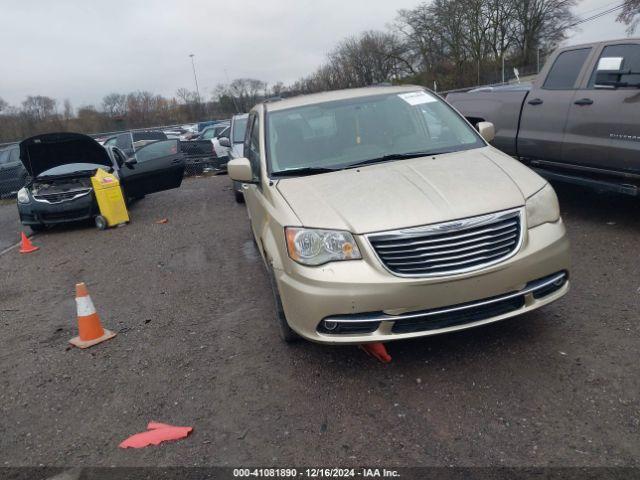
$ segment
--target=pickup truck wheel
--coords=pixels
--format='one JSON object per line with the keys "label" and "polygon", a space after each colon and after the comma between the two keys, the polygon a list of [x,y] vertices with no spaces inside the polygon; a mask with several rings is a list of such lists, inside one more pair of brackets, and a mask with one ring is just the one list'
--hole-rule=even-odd
{"label": "pickup truck wheel", "polygon": [[284,342],[291,343],[299,340],[300,336],[291,329],[286,318],[283,308],[276,280],[272,270],[268,270],[268,274],[275,304],[276,318],[279,328],[280,336]]}
{"label": "pickup truck wheel", "polygon": [[242,204],[246,202],[245,201],[243,193],[239,192],[234,190],[234,194],[235,200],[238,204]]}

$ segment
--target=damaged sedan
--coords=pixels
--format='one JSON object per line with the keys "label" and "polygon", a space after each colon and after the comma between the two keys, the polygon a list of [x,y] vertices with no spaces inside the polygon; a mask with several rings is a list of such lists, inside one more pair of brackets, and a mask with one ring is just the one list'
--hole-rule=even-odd
{"label": "damaged sedan", "polygon": [[21,222],[35,231],[40,231],[50,225],[94,219],[100,213],[92,187],[91,179],[99,168],[114,174],[119,178],[126,199],[136,199],[152,193],[180,187],[184,172],[184,160],[176,140],[164,140],[147,145],[137,151],[135,157],[129,159],[116,147],[104,147],[90,137],[82,134],[65,132],[39,135],[20,142],[20,159],[32,179],[17,195],[17,204]]}

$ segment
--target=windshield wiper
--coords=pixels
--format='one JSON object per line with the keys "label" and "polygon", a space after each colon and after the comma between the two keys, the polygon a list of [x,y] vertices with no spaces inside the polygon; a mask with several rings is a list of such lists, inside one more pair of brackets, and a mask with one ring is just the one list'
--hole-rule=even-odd
{"label": "windshield wiper", "polygon": [[300,176],[311,175],[325,173],[334,172],[341,169],[332,168],[316,167],[304,167],[300,168],[296,168],[274,172],[272,172],[272,176],[277,177]]}
{"label": "windshield wiper", "polygon": [[347,165],[342,168],[351,168],[364,165],[371,164],[380,163],[388,161],[407,159],[429,156],[437,155],[446,153],[450,153],[445,151],[441,152],[435,152],[422,151],[418,152],[396,153],[384,155],[380,157],[373,158]]}

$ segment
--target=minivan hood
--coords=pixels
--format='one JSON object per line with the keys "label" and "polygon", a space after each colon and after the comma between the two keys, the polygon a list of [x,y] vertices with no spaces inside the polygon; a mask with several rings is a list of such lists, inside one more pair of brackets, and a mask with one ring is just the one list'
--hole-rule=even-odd
{"label": "minivan hood", "polygon": [[[317,175],[278,180],[277,188],[304,226],[310,227],[347,230],[359,234],[411,227],[454,220],[522,206],[527,196],[508,172],[491,159],[493,155],[504,156],[489,147],[485,148],[430,157],[403,160]],[[530,177],[518,170],[520,177],[528,183],[527,190],[535,192],[544,186],[545,181],[532,171]]]}
{"label": "minivan hood", "polygon": [[45,171],[58,166],[77,163],[96,164],[112,168],[113,164],[105,148],[89,136],[77,133],[63,132],[59,133],[52,133],[35,136],[22,141],[20,145],[20,158],[25,168],[33,179]]}

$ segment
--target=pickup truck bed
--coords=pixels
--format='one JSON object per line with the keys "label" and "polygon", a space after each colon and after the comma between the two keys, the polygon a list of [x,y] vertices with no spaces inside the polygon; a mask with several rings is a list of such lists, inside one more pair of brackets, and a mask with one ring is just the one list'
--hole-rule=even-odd
{"label": "pickup truck bed", "polygon": [[464,93],[450,93],[446,99],[472,123],[486,121],[494,123],[496,130],[494,146],[528,164],[550,179],[576,183],[633,195],[640,194],[640,39],[625,39],[563,48],[555,52],[532,84],[480,88]]}

